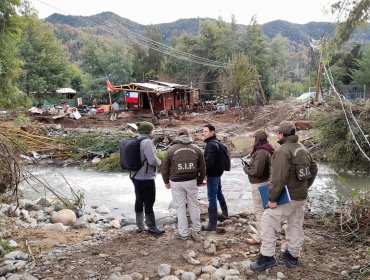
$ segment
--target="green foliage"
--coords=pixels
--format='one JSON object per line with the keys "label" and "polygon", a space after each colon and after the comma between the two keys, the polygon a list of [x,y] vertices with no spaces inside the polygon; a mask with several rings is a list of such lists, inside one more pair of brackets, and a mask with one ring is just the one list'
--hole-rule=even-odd
{"label": "green foliage", "polygon": [[69,134],[61,139],[62,143],[74,147],[74,158],[79,159],[83,158],[87,156],[96,154],[109,155],[113,153],[118,151],[119,147],[119,142],[124,138],[130,135],[126,132],[119,131],[117,132],[108,134],[98,131],[93,132],[73,134]]}
{"label": "green foliage", "polygon": [[[315,111],[312,115],[317,129],[317,133],[316,137],[320,144],[321,148],[315,155],[330,164],[336,169],[352,170],[359,171],[370,171],[370,163],[363,154],[354,140],[338,100],[334,99],[332,100],[327,100],[331,106],[325,111]],[[356,104],[352,110],[359,126],[364,131],[370,131],[370,109],[364,104]],[[370,147],[366,142],[364,137],[358,128],[351,116],[349,105],[346,102],[346,111],[350,121],[350,125],[358,143],[368,157],[370,154]]]}
{"label": "green foliage", "polygon": [[9,245],[8,241],[3,239],[0,239],[0,247],[4,250],[0,250],[0,256],[3,256],[8,253],[12,251],[12,249]]}
{"label": "green foliage", "polygon": [[26,8],[23,12],[22,20],[24,25],[22,32],[22,39],[20,43],[20,56],[23,61],[22,67],[23,71],[20,80],[20,86],[23,92],[38,99],[55,96],[55,92],[58,87],[63,87],[67,81],[66,72],[67,63],[64,59],[63,52],[61,46],[56,40],[52,32],[38,19],[36,14]]}
{"label": "green foliage", "polygon": [[0,3],[0,74],[0,108],[11,109],[27,103],[27,99],[23,99],[22,95],[14,82],[17,78],[20,72],[20,66],[21,62],[17,56],[17,45],[20,39],[21,19],[16,12],[20,5],[21,1],[17,0],[2,0]]}
{"label": "green foliage", "polygon": [[253,104],[253,102],[255,99],[255,95],[257,91],[259,78],[256,68],[250,61],[249,57],[243,54],[233,55],[230,65],[228,81],[226,87],[228,93],[234,97],[235,101],[240,101],[242,106],[246,107]]}
{"label": "green foliage", "polygon": [[351,75],[355,84],[361,85],[363,85],[361,84],[370,85],[370,46],[369,44],[367,49],[364,53],[362,58],[356,60],[357,69],[354,69],[351,71],[352,75]]}
{"label": "green foliage", "polygon": [[13,121],[14,125],[18,127],[27,125],[28,123],[29,125],[30,119],[29,117],[22,114],[23,115],[18,115],[16,119]]}

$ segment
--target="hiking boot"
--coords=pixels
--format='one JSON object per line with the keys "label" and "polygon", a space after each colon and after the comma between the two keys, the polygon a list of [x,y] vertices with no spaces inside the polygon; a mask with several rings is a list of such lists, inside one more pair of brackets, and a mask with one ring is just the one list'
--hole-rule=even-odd
{"label": "hiking boot", "polygon": [[283,250],[280,255],[284,260],[285,263],[288,268],[293,268],[297,266],[298,264],[298,257],[293,257],[288,250]]}
{"label": "hiking boot", "polygon": [[274,256],[269,257],[267,256],[263,256],[261,253],[256,261],[251,263],[250,266],[251,270],[256,271],[263,271],[267,269],[273,267],[278,265]]}
{"label": "hiking boot", "polygon": [[182,236],[178,233],[176,233],[175,236],[176,239],[187,240],[189,239],[189,236]]}
{"label": "hiking boot", "polygon": [[191,237],[194,241],[199,243],[204,241],[205,240],[203,236],[199,233],[201,232],[197,232],[193,231],[191,233]]}

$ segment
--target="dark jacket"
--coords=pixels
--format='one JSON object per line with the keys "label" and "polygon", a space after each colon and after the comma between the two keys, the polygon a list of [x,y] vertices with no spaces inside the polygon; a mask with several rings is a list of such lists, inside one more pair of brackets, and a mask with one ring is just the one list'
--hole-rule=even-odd
{"label": "dark jacket", "polygon": [[204,154],[204,156],[206,164],[206,175],[212,177],[217,177],[222,176],[223,172],[222,168],[220,166],[220,159],[221,157],[219,145],[216,136],[214,136],[204,140],[206,144]]}
{"label": "dark jacket", "polygon": [[317,165],[303,145],[298,142],[298,135],[290,135],[292,136],[287,136],[282,144],[272,157],[271,184],[268,195],[269,201],[276,202],[284,186],[287,185],[291,199],[297,201],[306,200],[308,193],[308,189],[312,184],[317,174],[318,170]]}
{"label": "dark jacket", "polygon": [[274,148],[268,143],[266,143],[256,148],[256,150],[252,153],[252,157],[249,165],[243,167],[244,172],[248,175],[249,181],[254,184],[269,181],[270,175],[271,160],[271,156],[274,152]]}
{"label": "dark jacket", "polygon": [[201,149],[196,145],[192,144],[192,140],[189,136],[185,135],[181,135],[175,139],[172,146],[170,147],[162,161],[161,171],[164,183],[166,184],[169,183],[169,180],[177,182],[183,181],[187,181],[197,179],[198,183],[202,182],[205,178],[205,163],[203,154]]}

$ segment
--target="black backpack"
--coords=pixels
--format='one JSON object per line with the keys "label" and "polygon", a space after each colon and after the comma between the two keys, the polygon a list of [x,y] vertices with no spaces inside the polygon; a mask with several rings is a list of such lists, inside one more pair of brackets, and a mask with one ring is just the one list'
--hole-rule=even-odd
{"label": "black backpack", "polygon": [[231,169],[231,165],[230,154],[228,150],[227,146],[222,143],[218,141],[215,141],[218,143],[220,152],[220,166],[222,170],[226,171],[230,171]]}
{"label": "black backpack", "polygon": [[[120,146],[120,167],[125,170],[130,171],[138,171],[143,165],[146,160],[142,161],[141,162],[140,149],[140,142],[145,139],[147,139],[147,137],[139,137],[136,136],[132,137],[128,137],[121,141]],[[135,173],[134,177],[137,174]]]}

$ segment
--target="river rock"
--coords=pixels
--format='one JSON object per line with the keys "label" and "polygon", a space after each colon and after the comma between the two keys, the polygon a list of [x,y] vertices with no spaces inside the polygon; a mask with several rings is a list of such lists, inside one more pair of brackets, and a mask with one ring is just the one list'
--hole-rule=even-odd
{"label": "river rock", "polygon": [[106,207],[102,205],[98,207],[95,211],[99,214],[109,214],[110,212],[110,210]]}
{"label": "river rock", "polygon": [[64,209],[57,212],[55,212],[52,214],[50,219],[53,224],[57,223],[61,223],[64,225],[69,226],[67,225],[72,225],[76,222],[77,218],[75,214],[72,210],[68,209]]}
{"label": "river rock", "polygon": [[170,275],[171,271],[171,266],[167,264],[161,264],[158,268],[157,272],[160,277],[164,277]]}

